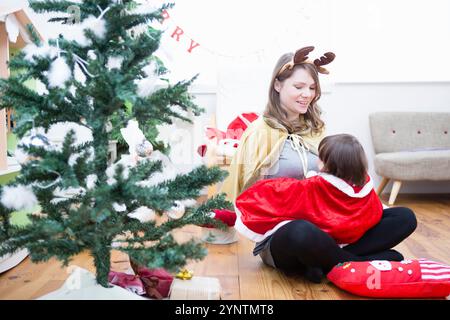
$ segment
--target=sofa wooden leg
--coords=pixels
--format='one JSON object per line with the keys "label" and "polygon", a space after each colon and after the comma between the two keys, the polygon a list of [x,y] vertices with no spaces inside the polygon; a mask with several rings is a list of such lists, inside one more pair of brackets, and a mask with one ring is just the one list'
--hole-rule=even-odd
{"label": "sofa wooden leg", "polygon": [[389,205],[393,205],[395,201],[401,187],[402,183],[401,181],[394,181],[390,196],[389,201]]}
{"label": "sofa wooden leg", "polygon": [[376,192],[378,196],[381,196],[382,191],[383,191],[387,184],[390,180],[389,178],[383,177],[382,176],[382,180]]}

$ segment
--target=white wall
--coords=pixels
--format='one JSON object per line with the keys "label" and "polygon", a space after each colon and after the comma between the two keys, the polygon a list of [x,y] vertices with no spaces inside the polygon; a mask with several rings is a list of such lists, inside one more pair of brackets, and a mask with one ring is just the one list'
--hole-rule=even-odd
{"label": "white wall", "polygon": [[[329,68],[331,76],[321,76],[324,93],[321,102],[329,133],[347,132],[355,135],[361,140],[372,164],[373,154],[367,115],[376,111],[450,111],[450,12],[450,0],[364,0],[307,0],[249,1],[231,0],[223,1],[193,0],[188,1],[175,1],[176,5],[165,27],[167,31],[162,44],[165,61],[175,78],[186,78],[200,71],[196,95],[199,104],[205,106],[209,113],[217,113],[217,124],[222,130],[239,112],[250,111],[262,112],[265,104],[270,74],[277,58],[283,53],[307,45],[316,45],[313,57],[329,50],[336,52],[337,58]],[[450,192],[450,182],[419,182],[406,184],[400,192]],[[205,115],[192,130],[196,146],[201,140],[201,129],[210,119]],[[185,33],[181,41],[176,41],[169,36],[176,26],[182,27]],[[201,45],[190,54],[186,52],[186,45],[191,38]],[[58,29],[43,25],[43,33],[54,34]]]}
{"label": "white wall", "polygon": [[[450,82],[436,83],[414,82],[416,83],[337,83],[330,92],[324,94],[320,104],[324,112],[324,118],[327,123],[327,134],[344,133],[349,133],[354,135],[361,141],[368,156],[370,174],[374,177],[376,186],[381,179],[374,173],[373,162],[374,155],[369,126],[369,114],[378,111],[385,111],[450,112]],[[400,191],[402,193],[450,193],[450,180],[441,182],[405,182]],[[390,192],[390,184],[386,190]]]}
{"label": "white wall", "polygon": [[338,57],[336,61],[336,77],[338,81],[364,82],[423,81],[450,81],[450,60],[444,57],[450,57],[450,0],[432,0],[428,1],[420,0],[340,0],[330,2],[333,20],[332,25],[332,46]]}

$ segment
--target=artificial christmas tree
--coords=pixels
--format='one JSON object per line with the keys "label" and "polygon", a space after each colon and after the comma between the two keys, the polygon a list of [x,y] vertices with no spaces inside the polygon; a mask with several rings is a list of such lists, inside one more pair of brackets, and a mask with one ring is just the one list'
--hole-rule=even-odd
{"label": "artificial christmas tree", "polygon": [[[156,88],[156,80],[162,79],[167,71],[154,54],[159,45],[161,31],[148,24],[161,19],[162,12],[171,5],[163,5],[160,9],[142,6],[131,0],[33,1],[29,3],[36,12],[67,12],[67,7],[78,6],[80,15],[69,34],[42,44],[34,35],[34,42],[10,61],[10,68],[21,70],[16,75],[0,82],[0,107],[13,106],[17,114],[16,133],[21,137],[27,137],[38,128],[48,129],[56,123],[72,122],[88,128],[92,134],[92,140],[76,144],[76,134],[71,130],[65,137],[62,145],[21,145],[22,150],[31,156],[23,165],[21,173],[14,182],[0,189],[0,256],[24,248],[29,250],[32,261],[39,262],[55,257],[68,266],[71,257],[87,249],[94,259],[97,283],[107,288],[110,268],[110,253],[113,248],[125,252],[137,264],[151,268],[162,267],[174,272],[190,259],[202,259],[207,251],[194,240],[180,244],[175,241],[171,231],[189,224],[219,223],[207,215],[211,210],[230,206],[221,194],[196,207],[187,207],[182,216],[173,219],[163,216],[181,202],[198,198],[202,189],[223,179],[225,173],[216,167],[199,166],[186,173],[165,179],[161,161],[143,159],[130,168],[119,164],[108,166],[108,142],[111,138],[110,121],[113,117],[115,125],[124,129],[133,118],[142,126],[155,126],[162,123],[171,123],[173,118],[187,119],[172,106],[198,115],[202,110],[193,103],[188,88],[196,78]],[[10,212],[40,204],[42,214],[30,216],[32,224],[19,228],[9,224]],[[144,210],[153,210],[161,219],[142,222],[132,214]],[[46,88],[39,94],[25,87],[23,83],[33,77]],[[150,180],[155,173],[163,176],[144,185],[139,182]],[[124,113],[126,103],[132,103],[132,113]],[[75,22],[63,16],[52,21]],[[134,32],[141,25],[149,25],[144,32]]]}

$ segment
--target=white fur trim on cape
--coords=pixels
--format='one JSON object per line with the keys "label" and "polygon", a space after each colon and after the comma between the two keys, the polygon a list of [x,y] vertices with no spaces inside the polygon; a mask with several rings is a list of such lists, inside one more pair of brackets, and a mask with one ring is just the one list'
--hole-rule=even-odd
{"label": "white fur trim on cape", "polygon": [[373,189],[373,184],[372,179],[373,178],[369,177],[369,180],[359,192],[355,193],[354,189],[347,183],[343,180],[335,176],[325,173],[319,173],[319,177],[320,176],[339,190],[341,191],[350,197],[357,198],[363,198],[369,194]]}
{"label": "white fur trim on cape", "polygon": [[275,227],[268,231],[264,234],[259,234],[251,230],[245,226],[240,218],[241,214],[241,213],[235,205],[235,211],[237,216],[236,221],[234,227],[236,230],[249,239],[255,242],[260,242],[277,231],[280,228],[284,225],[292,221],[294,220],[288,220],[278,223]]}

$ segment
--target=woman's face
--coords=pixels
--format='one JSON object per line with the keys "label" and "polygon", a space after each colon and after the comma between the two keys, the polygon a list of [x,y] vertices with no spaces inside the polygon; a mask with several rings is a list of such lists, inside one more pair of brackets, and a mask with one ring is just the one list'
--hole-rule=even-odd
{"label": "woman's face", "polygon": [[296,120],[300,114],[304,114],[306,113],[311,102],[316,95],[316,85],[312,77],[307,70],[300,68],[296,68],[292,75],[288,78],[281,82],[275,79],[274,88],[279,94],[282,108],[288,113],[288,120]]}

